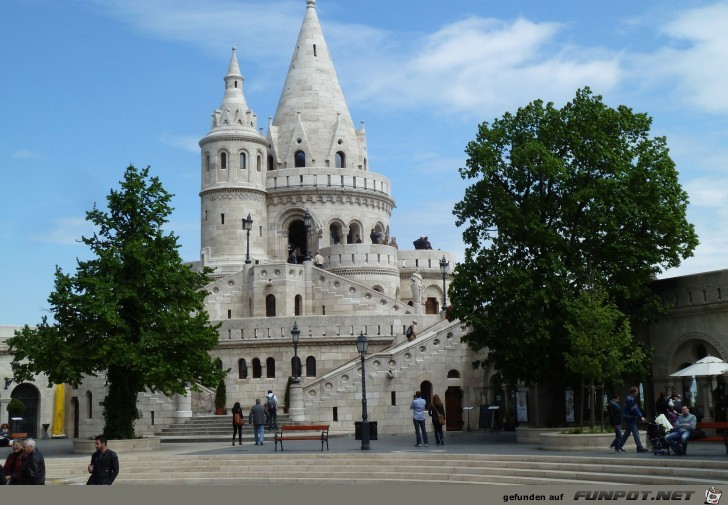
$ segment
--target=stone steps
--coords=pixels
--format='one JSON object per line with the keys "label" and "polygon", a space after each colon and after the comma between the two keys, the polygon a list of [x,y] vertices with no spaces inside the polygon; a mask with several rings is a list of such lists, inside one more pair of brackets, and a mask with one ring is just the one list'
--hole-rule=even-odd
{"label": "stone steps", "polygon": [[[675,459],[615,458],[563,456],[458,455],[439,453],[385,453],[368,455],[309,453],[193,455],[176,456],[120,455],[121,474],[117,482],[127,484],[242,484],[246,483],[267,484],[389,483],[394,484],[432,482],[451,484],[596,484],[668,486],[683,485],[710,485],[728,481],[728,461]],[[89,458],[46,459],[48,482],[59,484],[84,484],[87,476],[84,470]]]}
{"label": "stone steps", "polygon": [[[204,415],[192,417],[184,423],[177,423],[169,425],[155,434],[160,437],[162,443],[185,442],[201,442],[232,441],[232,415]],[[247,424],[243,426],[243,442],[252,442],[254,438],[251,425]],[[279,409],[277,417],[278,425],[291,424],[290,417]],[[265,431],[270,433],[270,429]]]}

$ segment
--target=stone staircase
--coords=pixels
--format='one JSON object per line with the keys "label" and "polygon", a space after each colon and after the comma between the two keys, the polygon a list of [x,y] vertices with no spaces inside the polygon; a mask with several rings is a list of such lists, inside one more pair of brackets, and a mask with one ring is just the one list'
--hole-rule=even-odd
{"label": "stone staircase", "polygon": [[[557,456],[487,455],[433,453],[400,452],[359,454],[300,453],[247,454],[237,453],[211,455],[131,454],[120,454],[121,474],[116,482],[122,484],[168,485],[253,484],[416,484],[518,484],[543,485],[558,484],[641,485],[671,487],[678,485],[705,486],[728,482],[728,460],[691,460],[687,458],[666,458]],[[46,459],[47,484],[84,484],[88,476],[86,472],[87,457]]]}
{"label": "stone staircase", "polygon": [[[213,415],[195,415],[183,423],[170,424],[155,435],[160,437],[162,443],[187,442],[228,442],[232,440],[232,415]],[[254,439],[251,425],[247,424],[248,418],[243,428],[243,443],[252,443]],[[283,409],[278,409],[277,421],[279,426],[291,423],[289,415],[283,413]]]}

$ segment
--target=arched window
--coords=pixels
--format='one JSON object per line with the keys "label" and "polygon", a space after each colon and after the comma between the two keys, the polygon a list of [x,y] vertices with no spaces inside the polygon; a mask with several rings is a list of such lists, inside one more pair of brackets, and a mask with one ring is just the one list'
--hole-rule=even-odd
{"label": "arched window", "polygon": [[211,170],[210,169],[210,157],[209,153],[206,153],[205,162],[205,166],[207,171]]}
{"label": "arched window", "polygon": [[306,376],[309,377],[316,377],[316,361],[315,357],[311,356],[310,356],[306,358]]}
{"label": "arched window", "polygon": [[299,150],[295,152],[294,159],[294,166],[297,168],[302,168],[306,166],[306,156],[304,152],[305,151]]}
{"label": "arched window", "polygon": [[291,376],[294,377],[300,377],[301,364],[301,360],[300,357],[295,356],[291,358]]}
{"label": "arched window", "polygon": [[262,157],[261,155],[257,155],[257,171],[260,172],[262,171]]}
{"label": "arched window", "polygon": [[269,378],[275,378],[275,359],[272,357],[270,357],[266,359],[266,377]]}
{"label": "arched window", "polygon": [[266,317],[276,317],[276,299],[274,295],[270,294],[266,296]]}
{"label": "arched window", "polygon": [[458,370],[454,369],[450,370],[449,370],[447,374],[447,378],[460,378],[460,373]]}
{"label": "arched window", "polygon": [[262,372],[261,363],[259,358],[254,358],[252,362],[253,368],[253,378],[261,378],[262,374]]}
{"label": "arched window", "polygon": [[335,164],[336,168],[346,168],[346,157],[344,152],[340,151],[339,151],[337,152],[336,153],[335,160]]}
{"label": "arched window", "polygon": [[227,156],[225,152],[222,152],[220,155],[220,168],[223,169],[227,169]]}
{"label": "arched window", "polygon": [[302,299],[301,295],[296,295],[294,301],[294,312],[296,316],[298,316],[302,315]]}
{"label": "arched window", "polygon": [[273,170],[275,169],[273,161],[273,157],[272,155],[268,155],[267,160],[267,169],[268,171]]}
{"label": "arched window", "polygon": [[92,419],[93,409],[92,393],[89,391],[86,392],[87,412],[87,419]]}
{"label": "arched window", "polygon": [[247,379],[248,375],[248,371],[247,364],[245,359],[241,358],[238,362],[238,369],[239,379]]}
{"label": "arched window", "polygon": [[239,166],[240,164],[240,169],[247,169],[247,164],[246,153],[242,152],[240,154]]}

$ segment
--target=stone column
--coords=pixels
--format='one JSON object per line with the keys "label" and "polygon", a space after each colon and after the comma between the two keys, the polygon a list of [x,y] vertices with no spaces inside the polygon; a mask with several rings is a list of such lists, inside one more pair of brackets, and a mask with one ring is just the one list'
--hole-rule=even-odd
{"label": "stone column", "polygon": [[305,422],[303,394],[303,387],[300,382],[291,384],[289,392],[290,403],[288,411],[289,416],[292,422]]}
{"label": "stone column", "polygon": [[192,418],[192,401],[190,388],[187,385],[185,395],[176,395],[176,403],[177,409],[175,413],[175,423],[184,423],[188,419]]}

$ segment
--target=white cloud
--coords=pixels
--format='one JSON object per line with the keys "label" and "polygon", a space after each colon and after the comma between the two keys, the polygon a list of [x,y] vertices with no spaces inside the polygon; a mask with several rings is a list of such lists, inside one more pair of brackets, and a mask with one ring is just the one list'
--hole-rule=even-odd
{"label": "white cloud", "polygon": [[42,159],[43,155],[39,153],[28,150],[21,149],[16,151],[12,153],[12,157],[16,159]]}
{"label": "white cloud", "polygon": [[91,236],[94,232],[93,224],[89,222],[83,217],[67,217],[65,218],[58,218],[53,221],[53,229],[41,235],[36,233],[30,237],[32,241],[47,243],[67,245],[78,245],[82,236]]}
{"label": "white cloud", "polygon": [[178,135],[167,133],[159,134],[159,141],[166,145],[177,148],[197,154],[200,152],[199,141],[199,135]]}
{"label": "white cloud", "polygon": [[[618,84],[620,76],[619,55],[595,49],[573,47],[556,43],[562,25],[551,23],[536,23],[523,19],[508,22],[472,17],[444,26],[436,32],[422,37],[411,51],[401,46],[395,51],[376,51],[362,57],[367,63],[365,72],[359,71],[360,78],[345,75],[355,81],[353,100],[381,103],[389,107],[434,108],[436,112],[465,114],[480,118],[525,104],[536,97],[558,102],[570,99],[578,88],[589,85],[606,92]],[[345,66],[347,74],[354,69]]]}
{"label": "white cloud", "polygon": [[282,58],[287,62],[295,39],[291,40],[297,34],[304,8],[303,2],[292,0],[265,0],[241,2],[232,0],[153,0],[89,0],[109,14],[152,36],[167,40],[183,41],[216,53],[235,45],[244,50],[240,52],[265,61]]}
{"label": "white cloud", "polygon": [[668,38],[669,45],[651,54],[636,55],[634,59],[634,73],[639,75],[640,79],[650,82],[653,86],[662,86],[666,80],[676,100],[699,108],[706,112],[724,114],[728,113],[728,94],[724,91],[728,77],[728,3],[719,3],[709,6],[691,9],[675,13],[674,18],[662,28],[662,34]]}

